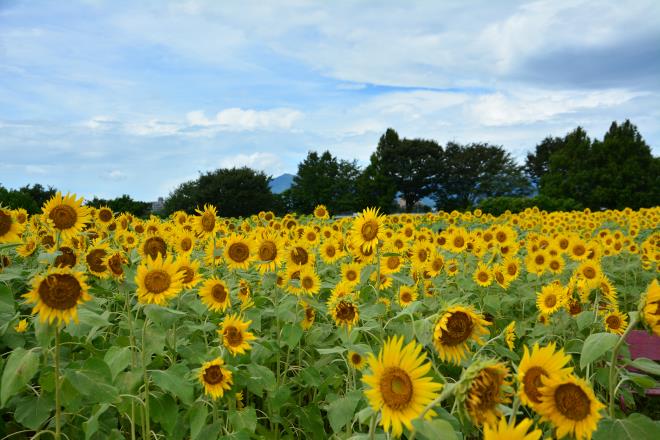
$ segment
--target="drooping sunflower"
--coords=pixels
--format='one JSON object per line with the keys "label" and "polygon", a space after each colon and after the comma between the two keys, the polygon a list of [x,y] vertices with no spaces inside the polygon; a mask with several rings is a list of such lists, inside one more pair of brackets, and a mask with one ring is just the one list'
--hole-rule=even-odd
{"label": "drooping sunflower", "polygon": [[224,249],[223,258],[228,268],[232,270],[240,269],[247,270],[255,255],[253,241],[241,235],[235,234],[231,234],[228,238]]}
{"label": "drooping sunflower", "polygon": [[398,302],[401,307],[404,308],[411,304],[412,302],[416,301],[418,297],[418,293],[416,288],[409,286],[402,285],[399,290]]}
{"label": "drooping sunflower", "polygon": [[194,217],[194,227],[196,232],[203,237],[213,237],[217,231],[219,226],[217,219],[217,212],[215,206],[207,204],[205,204],[203,210],[197,209],[195,210],[199,215]]}
{"label": "drooping sunflower", "polygon": [[63,322],[67,324],[72,320],[77,323],[77,305],[90,300],[91,296],[87,293],[89,289],[83,274],[67,267],[51,268],[43,274],[36,276],[32,282],[32,290],[22,296],[30,303],[35,304],[32,313],[38,313],[41,322],[48,322],[52,323],[56,320],[58,325]]}
{"label": "drooping sunflower", "polygon": [[36,250],[38,246],[39,242],[37,238],[31,236],[24,239],[22,244],[16,248],[17,254],[23,257],[27,257],[33,254]]}
{"label": "drooping sunflower", "polygon": [[445,266],[445,270],[448,276],[452,277],[457,275],[459,272],[459,264],[457,260],[455,259],[449,259],[448,261],[447,259]]}
{"label": "drooping sunflower", "polygon": [[534,429],[530,432],[528,432],[533,425],[533,421],[527,418],[524,419],[516,425],[509,424],[506,417],[502,417],[497,424],[488,425],[484,427],[484,440],[539,440],[542,435],[542,431],[539,429]]}
{"label": "drooping sunflower", "polygon": [[245,354],[247,350],[251,349],[250,341],[257,339],[251,332],[247,331],[252,321],[243,321],[242,317],[237,314],[233,314],[225,317],[218,332],[222,337],[223,344],[233,356],[240,354]]}
{"label": "drooping sunflower", "polygon": [[512,392],[509,369],[505,364],[491,359],[485,360],[478,359],[465,369],[457,386],[456,398],[462,405],[462,409],[476,425],[494,425],[501,416],[500,405],[509,402]]}
{"label": "drooping sunflower", "polygon": [[107,278],[109,275],[109,269],[105,262],[106,259],[110,252],[109,245],[105,242],[99,241],[97,240],[89,247],[85,256],[85,262],[90,273],[100,278]]}
{"label": "drooping sunflower", "polygon": [[622,335],[626,329],[628,325],[627,319],[626,315],[622,313],[618,310],[613,308],[606,311],[603,315],[603,320],[604,326],[607,331],[611,333]]}
{"label": "drooping sunflower", "polygon": [[24,229],[24,225],[20,223],[15,219],[15,215],[8,209],[0,208],[0,244],[3,243],[21,242],[21,235]]}
{"label": "drooping sunflower", "polygon": [[338,327],[346,326],[349,330],[356,325],[359,319],[359,309],[357,304],[352,301],[349,297],[342,297],[336,301],[330,302],[329,307],[330,313]]}
{"label": "drooping sunflower", "polygon": [[177,265],[173,262],[171,256],[164,259],[159,255],[154,259],[148,258],[138,266],[135,281],[138,287],[137,292],[138,301],[147,304],[152,304],[165,305],[168,300],[176,296],[182,290],[182,283],[183,273],[177,271]]}
{"label": "drooping sunflower", "polygon": [[524,345],[524,353],[522,358],[518,367],[518,381],[520,385],[518,393],[522,403],[535,409],[541,402],[540,398],[541,396],[540,389],[545,378],[566,376],[572,373],[572,367],[565,366],[570,362],[571,357],[565,354],[563,348],[556,351],[556,345],[553,341],[548,346],[541,348],[535,343],[530,354],[528,347]]}
{"label": "drooping sunflower", "polygon": [[352,236],[354,244],[361,249],[369,251],[373,250],[377,245],[379,240],[385,239],[384,215],[379,214],[379,208],[367,208],[360,213],[354,220],[352,228]]}
{"label": "drooping sunflower", "polygon": [[[431,363],[426,361],[428,356],[422,352],[422,346],[413,341],[403,347],[403,337],[395,337],[387,339],[377,358],[373,354],[368,361],[371,372],[363,377],[363,382],[370,388],[364,392],[374,412],[381,411],[381,424],[385,431],[391,431],[393,436],[399,438],[403,432],[403,426],[412,429],[412,421],[420,416],[425,407],[437,397],[443,385],[435,383],[431,377],[426,376],[431,368]],[[425,418],[431,418],[436,414],[431,410],[426,413]]]}
{"label": "drooping sunflower", "polygon": [[213,276],[212,278],[208,279],[203,283],[198,292],[203,303],[211,310],[217,312],[224,311],[231,306],[230,290],[224,281]]}
{"label": "drooping sunflower", "polygon": [[505,341],[509,349],[512,350],[514,349],[516,336],[515,329],[516,322],[512,321],[505,329]]}
{"label": "drooping sunflower", "polygon": [[225,361],[219,357],[211,361],[204,363],[199,372],[198,378],[200,383],[203,385],[206,395],[207,395],[214,399],[222,398],[225,391],[230,390],[233,383],[233,377],[232,372],[223,367]]}
{"label": "drooping sunflower", "polygon": [[124,272],[123,265],[127,264],[128,260],[122,251],[113,251],[106,256],[104,262],[108,269],[109,274],[115,278],[121,280],[124,276]]}
{"label": "drooping sunflower", "polygon": [[551,315],[561,309],[566,303],[568,299],[567,288],[561,285],[560,281],[555,281],[547,285],[543,286],[541,292],[537,294],[537,307],[541,313],[547,316]]}
{"label": "drooping sunflower", "polygon": [[550,377],[543,380],[543,385],[540,389],[540,401],[536,410],[544,420],[550,421],[556,428],[557,439],[570,434],[579,440],[591,438],[592,434],[596,429],[601,416],[600,411],[606,406],[597,400],[592,389],[583,379],[570,375]]}
{"label": "drooping sunflower", "polygon": [[660,336],[660,285],[657,279],[654,279],[649,285],[641,300],[642,308],[642,314],[644,321],[649,329],[657,336]]}
{"label": "drooping sunflower", "polygon": [[307,303],[303,301],[301,303],[303,307],[303,311],[304,317],[301,322],[301,326],[304,330],[308,330],[313,325],[315,318],[316,313],[314,309]]}
{"label": "drooping sunflower", "polygon": [[320,204],[315,207],[315,208],[313,213],[316,218],[321,219],[328,219],[329,217],[329,213],[325,205],[321,204]]}
{"label": "drooping sunflower", "polygon": [[458,306],[449,307],[441,316],[435,325],[433,341],[438,353],[439,358],[444,361],[456,364],[460,364],[461,360],[469,351],[468,343],[471,339],[479,344],[483,344],[482,336],[489,334],[489,331],[485,327],[492,324],[487,321],[470,306]]}
{"label": "drooping sunflower", "polygon": [[59,232],[62,239],[67,239],[75,236],[81,232],[84,226],[90,219],[89,208],[82,205],[83,198],[77,199],[75,194],[67,194],[63,197],[61,193],[57,192],[50,200],[45,203],[42,209],[44,218],[46,219],[50,227]]}

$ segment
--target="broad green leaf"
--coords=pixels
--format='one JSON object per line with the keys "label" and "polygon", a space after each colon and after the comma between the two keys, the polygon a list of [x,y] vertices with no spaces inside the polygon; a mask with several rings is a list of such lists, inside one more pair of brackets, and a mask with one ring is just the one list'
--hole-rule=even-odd
{"label": "broad green leaf", "polygon": [[318,348],[317,351],[322,355],[329,354],[342,353],[346,351],[347,350],[343,347],[335,347],[326,349],[322,348]]}
{"label": "broad green leaf", "polygon": [[33,395],[29,395],[29,397],[22,399],[16,406],[14,416],[17,421],[24,426],[32,430],[37,431],[50,416],[51,412],[54,408],[53,402],[43,397],[37,397]]}
{"label": "broad green leaf", "polygon": [[72,386],[82,395],[95,402],[102,403],[116,403],[119,399],[119,394],[117,389],[106,381],[102,374],[91,370],[79,369],[68,369],[63,373]]}
{"label": "broad green leaf", "polygon": [[352,391],[344,397],[336,399],[326,408],[330,424],[334,432],[339,432],[343,430],[347,423],[349,423],[353,418],[358,404],[362,397],[362,391]]}
{"label": "broad green leaf", "polygon": [[591,311],[584,311],[579,314],[576,318],[577,326],[580,331],[590,326],[594,321],[594,313]]}
{"label": "broad green leaf", "polygon": [[153,322],[164,328],[171,327],[177,320],[186,315],[186,313],[184,312],[153,304],[148,304],[144,309],[145,315]]}
{"label": "broad green leaf", "polygon": [[634,413],[625,419],[617,419],[613,420],[608,418],[601,419],[597,429],[593,436],[593,440],[631,440],[654,439],[660,438],[660,425],[644,415],[638,413]]}
{"label": "broad green leaf", "polygon": [[112,379],[114,380],[120,372],[121,372],[130,364],[131,360],[131,352],[129,347],[123,347],[113,346],[109,348],[104,357],[105,361],[108,365],[112,374]]}
{"label": "broad green leaf", "polygon": [[4,407],[8,399],[22,390],[32,378],[39,368],[39,355],[33,350],[28,351],[22,348],[16,348],[11,354],[8,359],[2,375],[0,395],[0,407]]}
{"label": "broad green leaf", "polygon": [[208,410],[206,404],[203,402],[197,402],[191,409],[189,413],[190,427],[191,439],[196,440],[200,432],[204,425],[206,424],[206,420],[208,415]]}
{"label": "broad green leaf", "polygon": [[255,394],[262,395],[264,389],[271,391],[275,390],[276,381],[274,373],[266,367],[254,364],[250,364],[246,367],[250,376],[248,383],[248,389]]}
{"label": "broad green leaf", "polygon": [[150,373],[154,383],[164,391],[171,393],[187,405],[191,405],[193,401],[193,387],[186,378],[189,373],[189,369],[181,364],[175,364],[165,371],[159,370],[153,371]]}
{"label": "broad green leaf", "polygon": [[412,422],[416,430],[417,430],[421,437],[430,440],[459,440],[452,426],[448,421],[440,419],[428,420],[421,420],[417,419]]}
{"label": "broad green leaf", "polygon": [[109,407],[109,404],[106,403],[101,405],[97,405],[96,409],[88,419],[87,421],[83,422],[82,426],[85,433],[85,440],[89,440],[98,430],[99,426],[98,419]]}
{"label": "broad green leaf", "polygon": [[255,409],[251,407],[240,410],[232,411],[229,416],[229,420],[232,425],[236,431],[243,430],[249,431],[250,433],[254,433],[256,429],[257,422],[257,418]]}
{"label": "broad green leaf", "polygon": [[580,358],[580,368],[583,369],[590,363],[599,358],[607,352],[612,349],[619,339],[619,336],[611,333],[607,333],[603,332],[590,335],[585,341]]}
{"label": "broad green leaf", "polygon": [[288,324],[283,327],[282,332],[282,340],[285,344],[291,348],[297,346],[303,334],[303,329],[297,324]]}
{"label": "broad green leaf", "polygon": [[[165,393],[155,396],[150,402],[152,419],[159,423],[163,430],[170,435],[174,432],[177,425],[177,419],[178,407],[174,398],[170,394]],[[187,434],[187,429],[185,434]]]}
{"label": "broad green leaf", "polygon": [[652,360],[645,358],[638,358],[631,361],[628,365],[632,367],[650,374],[660,375],[660,364]]}

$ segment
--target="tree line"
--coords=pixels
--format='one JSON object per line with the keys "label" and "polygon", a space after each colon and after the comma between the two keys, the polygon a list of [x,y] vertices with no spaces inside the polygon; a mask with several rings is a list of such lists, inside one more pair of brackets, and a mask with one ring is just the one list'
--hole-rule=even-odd
{"label": "tree line", "polygon": [[[166,197],[161,216],[180,210],[193,213],[206,203],[216,205],[220,215],[230,217],[247,216],[262,211],[311,213],[316,205],[323,204],[333,213],[352,213],[371,206],[379,206],[383,212],[430,210],[429,203],[445,211],[479,208],[497,215],[508,209],[515,213],[533,205],[548,210],[641,208],[660,205],[660,158],[654,156],[635,125],[627,120],[623,123],[613,122],[602,139],[591,139],[581,126],[561,137],[546,137],[529,152],[523,164],[518,164],[502,146],[485,143],[462,144],[452,141],[443,146],[431,139],[404,139],[391,127],[381,136],[367,166],[361,168],[355,160],[338,159],[329,152],[310,151],[298,167],[292,186],[281,194],[274,194],[270,188],[271,175],[247,167],[215,170],[201,173],[198,178],[181,184]],[[13,208],[24,207],[31,213],[39,211],[41,206],[56,190],[36,185],[8,191],[0,185],[0,203]],[[109,200],[94,198],[87,202],[93,206],[109,205],[116,212],[128,211],[140,216],[150,214],[151,204],[124,196]]]}

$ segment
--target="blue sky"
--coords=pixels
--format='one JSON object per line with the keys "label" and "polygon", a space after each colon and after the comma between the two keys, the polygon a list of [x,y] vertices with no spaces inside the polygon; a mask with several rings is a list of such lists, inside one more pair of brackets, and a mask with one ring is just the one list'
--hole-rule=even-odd
{"label": "blue sky", "polygon": [[602,137],[612,120],[632,119],[657,156],[660,147],[660,1],[514,1],[314,2],[300,0],[227,2],[221,1],[0,1],[0,184],[13,188],[37,182],[86,196],[113,197],[126,193],[143,201],[165,196],[180,183],[214,168],[247,165],[274,175],[294,172],[309,150],[329,150],[336,156],[366,164],[385,128],[394,127],[402,136],[432,138],[441,142],[487,142],[502,145],[520,161],[545,135],[561,135],[581,124],[592,137]]}

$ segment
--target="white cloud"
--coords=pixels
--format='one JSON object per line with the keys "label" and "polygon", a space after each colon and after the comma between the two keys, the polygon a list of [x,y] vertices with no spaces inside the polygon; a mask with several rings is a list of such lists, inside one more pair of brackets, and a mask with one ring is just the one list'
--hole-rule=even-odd
{"label": "white cloud", "polygon": [[256,152],[251,154],[240,154],[225,158],[220,162],[220,166],[224,168],[241,167],[246,166],[258,170],[262,170],[270,174],[276,176],[282,173],[285,166],[280,156],[273,153],[263,152]]}
{"label": "white cloud", "polygon": [[213,119],[208,119],[203,111],[195,111],[189,112],[186,116],[187,121],[191,126],[212,127],[216,127],[221,130],[236,131],[249,131],[263,129],[282,129],[286,130],[291,129],[294,123],[302,117],[302,113],[298,110],[287,108],[278,108],[262,111],[249,109],[233,108],[229,108],[218,112]]}
{"label": "white cloud", "polygon": [[30,174],[34,174],[43,175],[48,174],[48,168],[47,166],[35,165],[26,165],[25,168],[26,173]]}
{"label": "white cloud", "polygon": [[120,170],[116,169],[109,171],[106,173],[106,177],[110,180],[116,180],[114,181],[123,180],[127,178],[126,173]]}

